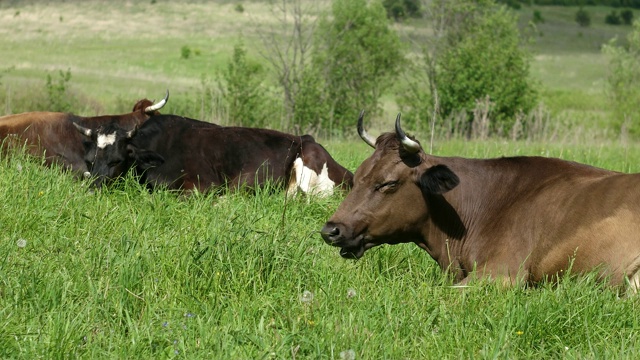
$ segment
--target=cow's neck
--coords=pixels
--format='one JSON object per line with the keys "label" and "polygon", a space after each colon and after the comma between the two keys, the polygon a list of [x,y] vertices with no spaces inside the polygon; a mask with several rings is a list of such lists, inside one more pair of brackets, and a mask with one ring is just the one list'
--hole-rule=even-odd
{"label": "cow's neck", "polygon": [[422,248],[428,251],[442,269],[450,271],[457,281],[462,280],[474,267],[485,256],[475,243],[481,240],[483,230],[501,219],[494,215],[509,202],[507,189],[518,180],[513,173],[497,171],[487,168],[488,163],[481,160],[473,160],[454,158],[443,158],[439,160],[453,170],[460,177],[460,184],[453,190],[443,195],[425,195],[425,200],[428,205],[430,216],[423,229],[423,242],[417,244]]}

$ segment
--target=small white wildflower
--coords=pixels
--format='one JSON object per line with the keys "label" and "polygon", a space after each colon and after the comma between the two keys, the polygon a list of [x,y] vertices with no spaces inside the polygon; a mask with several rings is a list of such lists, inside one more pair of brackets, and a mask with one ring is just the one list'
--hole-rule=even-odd
{"label": "small white wildflower", "polygon": [[21,164],[22,163],[17,163],[17,167],[16,165],[18,172],[22,172],[23,168]]}
{"label": "small white wildflower", "polygon": [[20,248],[25,248],[27,244],[27,241],[26,240],[21,238],[22,239],[17,240],[17,246]]}
{"label": "small white wildflower", "polygon": [[347,298],[352,298],[356,296],[356,292],[355,289],[351,288],[347,289]]}
{"label": "small white wildflower", "polygon": [[347,349],[349,350],[342,351],[339,355],[341,360],[355,360],[356,356],[356,354],[354,350],[352,349]]}
{"label": "small white wildflower", "polygon": [[310,303],[313,301],[314,295],[311,291],[305,290],[302,294],[300,298],[300,301],[303,303]]}

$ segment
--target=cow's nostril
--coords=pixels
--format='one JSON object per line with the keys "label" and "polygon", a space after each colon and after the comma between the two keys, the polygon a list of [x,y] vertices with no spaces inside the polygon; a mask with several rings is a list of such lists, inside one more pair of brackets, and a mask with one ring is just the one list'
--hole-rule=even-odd
{"label": "cow's nostril", "polygon": [[328,223],[322,228],[321,233],[321,235],[326,242],[331,243],[335,242],[340,236],[340,231],[339,227],[333,224]]}

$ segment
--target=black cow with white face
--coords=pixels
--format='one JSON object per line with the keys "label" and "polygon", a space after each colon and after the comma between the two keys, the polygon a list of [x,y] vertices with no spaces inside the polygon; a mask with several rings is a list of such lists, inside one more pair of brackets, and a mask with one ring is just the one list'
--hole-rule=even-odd
{"label": "black cow with white face", "polygon": [[123,175],[132,167],[140,177],[141,181],[151,187],[162,186],[173,189],[205,191],[213,187],[220,186],[257,188],[271,182],[280,187],[285,187],[289,193],[302,192],[321,195],[332,194],[335,187],[350,188],[353,183],[353,174],[334,160],[326,150],[309,135],[297,136],[267,129],[239,127],[224,127],[201,121],[173,115],[159,115],[151,118],[135,131],[127,131],[116,126],[102,128],[88,138],[87,162],[91,164],[91,175],[95,177],[98,186]]}

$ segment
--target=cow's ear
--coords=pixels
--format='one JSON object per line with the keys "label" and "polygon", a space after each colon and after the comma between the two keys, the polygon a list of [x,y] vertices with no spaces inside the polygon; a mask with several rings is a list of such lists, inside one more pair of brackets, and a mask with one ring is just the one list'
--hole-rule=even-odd
{"label": "cow's ear", "polygon": [[423,192],[433,194],[443,194],[455,188],[460,182],[459,177],[445,165],[437,165],[427,169],[420,177],[420,186]]}
{"label": "cow's ear", "polygon": [[162,165],[166,161],[161,155],[154,151],[141,149],[131,145],[127,147],[129,158],[133,159],[140,168],[144,170]]}

